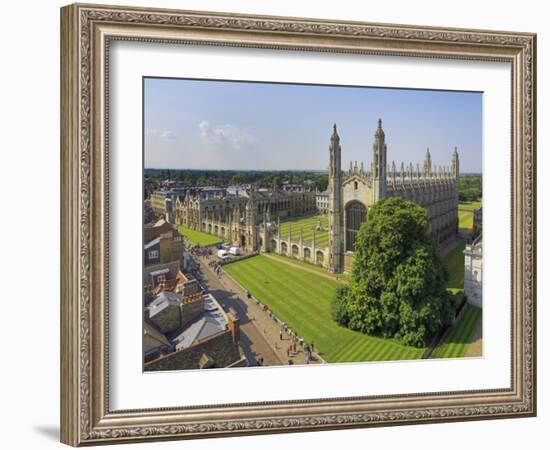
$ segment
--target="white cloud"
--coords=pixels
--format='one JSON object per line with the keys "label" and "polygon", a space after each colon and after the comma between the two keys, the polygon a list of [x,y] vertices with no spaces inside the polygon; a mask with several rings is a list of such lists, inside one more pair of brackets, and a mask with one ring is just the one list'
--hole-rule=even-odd
{"label": "white cloud", "polygon": [[161,138],[161,139],[172,140],[176,139],[176,135],[173,131],[169,130],[159,129],[147,129],[146,132],[148,134],[157,136]]}
{"label": "white cloud", "polygon": [[247,146],[256,142],[256,138],[249,132],[237,126],[228,124],[218,127],[212,127],[208,121],[204,120],[198,125],[201,140],[205,143],[212,146],[224,148],[229,147],[236,150],[239,150]]}

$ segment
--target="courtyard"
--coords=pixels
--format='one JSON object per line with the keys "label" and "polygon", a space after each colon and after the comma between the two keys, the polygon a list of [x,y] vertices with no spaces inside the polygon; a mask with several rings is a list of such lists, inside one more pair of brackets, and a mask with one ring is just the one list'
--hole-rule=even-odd
{"label": "courtyard", "polygon": [[206,246],[213,245],[219,243],[223,241],[223,239],[216,236],[205,233],[199,231],[193,230],[181,225],[176,227],[179,233],[186,237],[193,245]]}
{"label": "courtyard", "polygon": [[312,243],[313,233],[316,229],[319,223],[323,230],[315,232],[316,244],[317,247],[324,247],[328,246],[328,216],[324,215],[311,215],[311,216],[291,218],[281,221],[280,226],[281,228],[280,233],[281,239],[286,239],[290,232],[292,241],[298,241],[300,236],[300,230],[302,230],[303,239],[305,243]]}

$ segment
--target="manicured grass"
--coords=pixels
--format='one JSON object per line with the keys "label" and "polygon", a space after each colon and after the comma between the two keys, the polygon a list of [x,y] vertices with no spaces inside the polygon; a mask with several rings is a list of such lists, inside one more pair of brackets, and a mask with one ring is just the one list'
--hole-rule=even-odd
{"label": "manicured grass", "polygon": [[464,255],[463,253],[465,246],[463,242],[454,249],[446,255],[443,259],[447,266],[449,273],[449,279],[447,284],[447,288],[454,292],[457,290],[464,290]]}
{"label": "manicured grass", "polygon": [[467,303],[462,318],[449,331],[446,336],[432,354],[431,358],[455,358],[464,357],[472,340],[472,336],[481,318],[481,309]]}
{"label": "manicured grass", "polygon": [[323,231],[315,231],[316,247],[326,247],[328,244],[328,216],[320,215],[315,215],[299,218],[286,219],[280,223],[281,230],[280,233],[282,239],[287,239],[290,229],[291,235],[291,239],[295,241],[299,241],[300,229],[302,232],[304,242],[308,244],[312,242],[313,234],[320,220]]}
{"label": "manicured grass", "polygon": [[224,267],[227,272],[256,298],[269,307],[277,317],[284,321],[307,342],[313,342],[323,358],[329,362],[346,362],[421,359],[425,349],[406,346],[395,340],[372,337],[337,325],[331,318],[330,309],[330,302],[339,283],[296,268],[261,255],[229,264]]}
{"label": "manicured grass", "polygon": [[177,228],[180,233],[185,236],[195,245],[206,246],[211,245],[222,242],[223,239],[209,234],[194,230],[188,228],[180,225]]}
{"label": "manicured grass", "polygon": [[[269,255],[284,262],[288,262],[292,264],[298,265],[305,268],[313,270],[320,273],[332,276],[335,276],[335,274],[330,273],[326,268],[303,261],[286,256],[281,255],[271,252]],[[345,280],[349,280],[351,276],[350,274],[343,274],[341,273],[337,275],[339,279]]]}
{"label": "manicured grass", "polygon": [[472,201],[470,202],[460,202],[458,207],[459,225],[460,230],[468,233],[472,231],[473,225],[473,211],[481,206],[481,201]]}

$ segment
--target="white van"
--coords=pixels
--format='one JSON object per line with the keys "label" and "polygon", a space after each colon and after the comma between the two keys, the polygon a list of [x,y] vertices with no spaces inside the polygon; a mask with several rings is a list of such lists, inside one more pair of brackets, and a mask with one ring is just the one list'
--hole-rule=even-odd
{"label": "white van", "polygon": [[223,259],[225,259],[230,256],[229,254],[226,250],[222,249],[221,249],[217,251],[217,254],[218,258]]}
{"label": "white van", "polygon": [[230,248],[229,251],[230,254],[236,256],[241,254],[239,247],[236,247],[234,246]]}

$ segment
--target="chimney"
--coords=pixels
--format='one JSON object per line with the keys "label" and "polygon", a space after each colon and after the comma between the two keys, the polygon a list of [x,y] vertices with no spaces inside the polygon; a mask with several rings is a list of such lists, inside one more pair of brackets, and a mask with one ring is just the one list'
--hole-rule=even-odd
{"label": "chimney", "polygon": [[228,328],[232,335],[234,343],[238,343],[240,339],[240,321],[236,314],[237,313],[232,310],[231,310],[227,313],[228,323]]}

